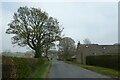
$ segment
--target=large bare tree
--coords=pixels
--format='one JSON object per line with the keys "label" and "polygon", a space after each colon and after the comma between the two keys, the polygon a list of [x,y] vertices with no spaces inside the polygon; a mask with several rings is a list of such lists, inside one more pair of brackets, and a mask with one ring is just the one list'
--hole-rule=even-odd
{"label": "large bare tree", "polygon": [[31,49],[35,50],[35,58],[40,58],[42,56],[43,46],[47,45],[51,45],[51,43],[60,39],[62,30],[60,27],[59,22],[55,18],[48,16],[48,14],[44,11],[43,11],[39,8],[28,8],[26,5],[25,7],[21,7],[17,10],[18,11],[14,13],[12,21],[8,24],[9,28],[6,31],[6,33],[10,34],[14,34],[14,36],[12,38],[12,43],[15,44],[16,44],[23,47],[25,46],[29,46]]}
{"label": "large bare tree", "polygon": [[83,40],[84,44],[91,44],[91,41],[87,38],[86,38]]}
{"label": "large bare tree", "polygon": [[59,47],[59,51],[64,60],[70,59],[72,55],[76,54],[75,53],[76,47],[75,46],[75,42],[72,38],[68,37],[65,37],[61,39],[58,46]]}

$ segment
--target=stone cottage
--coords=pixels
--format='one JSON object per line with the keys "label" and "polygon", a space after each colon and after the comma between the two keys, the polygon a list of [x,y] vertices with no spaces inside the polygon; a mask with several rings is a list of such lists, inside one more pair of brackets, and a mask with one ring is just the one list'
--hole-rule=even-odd
{"label": "stone cottage", "polygon": [[118,45],[105,45],[91,44],[80,44],[80,42],[78,42],[77,47],[76,59],[79,63],[84,64],[86,63],[86,59],[85,58],[86,56],[95,55],[117,55],[118,53]]}

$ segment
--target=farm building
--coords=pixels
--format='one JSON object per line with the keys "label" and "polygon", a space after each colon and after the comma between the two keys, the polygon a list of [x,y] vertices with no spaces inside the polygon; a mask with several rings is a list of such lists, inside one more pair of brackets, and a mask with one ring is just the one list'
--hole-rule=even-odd
{"label": "farm building", "polygon": [[118,53],[118,45],[105,45],[91,44],[80,44],[80,42],[78,42],[77,47],[76,59],[79,63],[84,64],[85,64],[86,60],[85,59],[86,56],[95,55],[117,55]]}

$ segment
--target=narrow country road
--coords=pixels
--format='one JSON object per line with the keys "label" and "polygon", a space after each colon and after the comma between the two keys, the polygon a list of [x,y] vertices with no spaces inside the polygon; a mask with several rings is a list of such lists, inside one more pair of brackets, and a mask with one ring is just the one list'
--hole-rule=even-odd
{"label": "narrow country road", "polygon": [[1,80],[2,74],[2,57],[0,53],[0,80]]}
{"label": "narrow country road", "polygon": [[74,65],[65,63],[62,61],[53,60],[52,63],[52,65],[50,71],[48,75],[48,78],[110,78],[110,77],[102,75],[103,74],[99,74],[95,72],[88,70],[85,69]]}

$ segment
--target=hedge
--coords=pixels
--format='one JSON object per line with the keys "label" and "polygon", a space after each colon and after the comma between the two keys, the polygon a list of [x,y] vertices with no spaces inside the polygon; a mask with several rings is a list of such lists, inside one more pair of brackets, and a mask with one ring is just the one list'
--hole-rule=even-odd
{"label": "hedge", "polygon": [[45,61],[40,62],[42,61],[40,59],[32,58],[23,58],[11,57],[7,57],[3,56],[2,59],[2,78],[29,78],[32,72],[33,73],[36,69],[36,68],[44,64],[43,63]]}
{"label": "hedge", "polygon": [[99,66],[113,69],[120,70],[120,63],[118,59],[120,59],[120,55],[101,55],[97,56],[87,56],[86,59],[86,64],[89,65]]}

